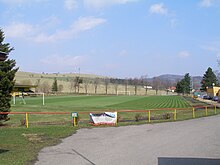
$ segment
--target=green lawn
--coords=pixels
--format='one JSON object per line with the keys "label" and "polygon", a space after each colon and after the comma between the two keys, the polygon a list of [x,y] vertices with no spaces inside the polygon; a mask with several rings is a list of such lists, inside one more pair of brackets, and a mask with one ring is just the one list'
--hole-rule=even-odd
{"label": "green lawn", "polygon": [[83,111],[97,110],[116,109],[133,109],[137,110],[142,109],[146,109],[169,108],[183,108],[191,106],[184,100],[179,96],[142,96],[51,96],[45,98],[45,106],[41,106],[42,104],[42,98],[38,97],[29,97],[25,98],[27,104],[23,105],[20,99],[17,97],[17,104],[12,106],[12,111],[36,111],[34,110],[43,111],[64,111],[71,112],[72,110]]}
{"label": "green lawn", "polygon": [[[12,105],[12,112],[69,112],[69,114],[72,112],[83,112],[106,111],[129,110],[144,110],[166,108],[186,108],[190,106],[186,100],[179,96],[51,96],[49,97],[45,97],[45,106],[42,105],[42,97],[26,97],[25,99],[27,104],[25,106],[22,102],[21,98],[17,98],[16,105]],[[61,121],[67,122],[71,120],[70,115],[29,115],[29,119],[30,123],[37,122],[51,122],[49,121],[63,122]],[[24,119],[24,115],[10,115],[12,120],[8,123],[20,124],[20,120]],[[135,114],[127,113],[121,113],[121,117],[127,119],[132,118],[133,120]],[[80,114],[81,121],[89,121],[89,114]]]}
{"label": "green lawn", "polygon": [[[11,112],[69,112],[68,114],[62,115],[37,115],[29,114],[29,128],[27,128],[23,125],[21,123],[25,116],[23,115],[10,115],[11,120],[7,122],[7,126],[0,126],[1,135],[0,133],[0,158],[1,156],[0,164],[8,165],[19,164],[17,165],[30,164],[36,159],[36,156],[40,149],[46,146],[58,143],[60,138],[67,137],[76,131],[76,128],[72,127],[70,113],[73,112],[109,111],[122,110],[147,110],[152,109],[151,115],[152,117],[151,122],[173,121],[173,117],[167,120],[163,119],[163,114],[172,114],[174,111],[162,111],[157,109],[164,108],[183,108],[187,109],[190,108],[190,99],[185,99],[180,96],[52,96],[48,97],[45,97],[45,106],[42,105],[42,97],[25,97],[26,105],[22,104],[22,100],[17,97],[16,105],[12,105]],[[119,125],[138,124],[147,123],[148,115],[147,111],[145,112],[129,113],[121,112],[119,113],[120,121]],[[192,118],[192,114],[191,110],[177,111],[177,119],[180,120],[188,119]],[[90,127],[89,122],[89,114],[80,114],[80,120],[79,127]],[[196,116],[199,117],[205,116],[205,110],[196,110]],[[135,121],[135,115],[141,116],[141,120],[138,122]],[[209,111],[209,115],[213,115],[215,110],[211,109]],[[44,123],[51,122],[49,125]],[[52,122],[55,125],[51,125]]]}

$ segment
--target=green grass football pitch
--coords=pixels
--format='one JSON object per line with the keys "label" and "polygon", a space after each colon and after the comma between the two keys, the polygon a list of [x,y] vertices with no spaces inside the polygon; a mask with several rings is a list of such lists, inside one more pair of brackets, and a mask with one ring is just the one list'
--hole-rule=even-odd
{"label": "green grass football pitch", "polygon": [[[11,112],[68,112],[69,115],[65,114],[59,115],[49,114],[39,115],[29,114],[29,122],[32,123],[53,122],[70,122],[71,118],[70,116],[71,112],[79,112],[80,116],[80,120],[89,122],[89,114],[80,114],[81,112],[102,112],[109,111],[132,110],[155,110],[155,112],[160,109],[165,108],[187,108],[191,105],[184,99],[180,96],[77,96],[71,95],[73,96],[49,96],[45,97],[45,106],[42,105],[42,97],[25,97],[26,104],[24,105],[21,98],[16,98],[16,104],[14,105],[12,104]],[[121,119],[128,120],[134,120],[136,113],[134,112],[130,113],[126,112],[119,112]],[[15,114],[10,116],[12,120],[8,123],[15,123],[19,124],[24,119],[24,115],[19,115]],[[157,114],[171,113],[174,111],[167,111],[169,112],[162,111],[158,111]],[[141,117],[142,116],[146,118],[147,113],[141,113]]]}
{"label": "green grass football pitch", "polygon": [[45,104],[46,105],[42,106],[42,97],[26,97],[25,100],[27,104],[25,106],[20,98],[16,98],[16,104],[12,106],[12,111],[48,111],[52,112],[61,111],[69,112],[76,111],[84,111],[117,110],[127,109],[134,110],[142,110],[162,108],[185,108],[191,106],[180,96],[49,96],[45,98]]}

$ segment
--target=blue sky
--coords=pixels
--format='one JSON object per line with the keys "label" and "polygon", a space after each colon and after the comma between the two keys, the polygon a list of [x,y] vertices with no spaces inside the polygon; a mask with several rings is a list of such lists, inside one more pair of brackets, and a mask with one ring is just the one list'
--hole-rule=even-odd
{"label": "blue sky", "polygon": [[163,74],[181,74],[190,73],[190,75],[203,75],[209,66],[214,70],[219,70],[217,62],[220,56],[220,0],[152,0],[0,0],[0,26],[5,33],[5,42],[8,42],[16,49],[10,54],[10,58],[15,59],[21,71],[27,71],[40,73],[42,72],[53,73],[57,72],[64,73],[77,72],[86,73],[124,78],[131,77],[139,77],[143,75],[150,77],[157,76]]}

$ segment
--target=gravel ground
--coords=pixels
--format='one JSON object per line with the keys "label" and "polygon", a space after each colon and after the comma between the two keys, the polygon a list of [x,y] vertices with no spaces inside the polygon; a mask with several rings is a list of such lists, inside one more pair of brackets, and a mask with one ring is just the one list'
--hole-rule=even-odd
{"label": "gravel ground", "polygon": [[220,115],[215,116],[191,120],[157,124],[150,124],[135,126],[113,127],[104,128],[82,129],[78,130],[77,133],[63,140],[59,145],[45,148],[41,150],[38,156],[38,160],[34,165],[69,165],[73,164],[84,165],[112,165],[110,164],[119,165],[157,165],[155,164],[164,165],[198,165],[220,165]]}

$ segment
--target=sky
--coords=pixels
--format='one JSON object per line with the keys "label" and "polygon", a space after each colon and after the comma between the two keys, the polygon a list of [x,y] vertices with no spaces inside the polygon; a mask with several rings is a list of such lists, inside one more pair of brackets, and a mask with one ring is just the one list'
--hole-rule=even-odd
{"label": "sky", "polygon": [[220,70],[217,60],[220,58],[220,0],[121,0],[0,0],[0,27],[5,34],[5,42],[9,43],[15,50],[9,54],[11,59],[15,59],[21,71],[40,73],[80,73],[93,74],[123,78],[131,78],[143,76],[152,77],[164,74],[173,74],[184,75],[186,72],[193,76],[202,76],[209,66],[214,70]]}

